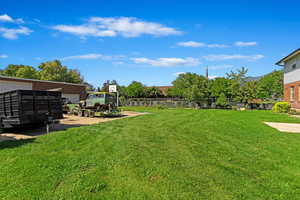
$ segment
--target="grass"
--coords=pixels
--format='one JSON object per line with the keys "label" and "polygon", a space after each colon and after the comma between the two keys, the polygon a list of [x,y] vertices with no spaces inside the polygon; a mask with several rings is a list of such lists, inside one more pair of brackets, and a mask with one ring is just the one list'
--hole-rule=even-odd
{"label": "grass", "polygon": [[262,121],[285,122],[300,122],[300,119],[294,118],[281,114],[275,114],[268,111],[249,111],[203,110],[130,108],[134,110],[152,112],[152,114],[108,122],[102,124],[70,129],[42,136],[34,140],[9,142],[0,142],[0,199],[113,199],[218,199],[222,200],[231,199],[298,199],[300,195],[300,134],[281,133],[263,124]]}

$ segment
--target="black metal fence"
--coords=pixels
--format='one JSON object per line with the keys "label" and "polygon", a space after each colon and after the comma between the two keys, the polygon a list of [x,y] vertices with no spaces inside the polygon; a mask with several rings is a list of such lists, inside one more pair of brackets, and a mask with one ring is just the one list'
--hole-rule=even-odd
{"label": "black metal fence", "polygon": [[258,103],[243,103],[235,102],[230,99],[227,100],[227,105],[225,106],[220,106],[216,104],[216,99],[213,98],[209,99],[204,99],[200,101],[196,102],[191,102],[184,99],[178,98],[127,98],[129,99],[124,99],[121,101],[121,105],[124,106],[151,106],[155,107],[160,106],[171,108],[186,108],[207,109],[238,109],[243,108],[250,109],[271,110],[274,104],[275,103],[262,103],[264,102]]}

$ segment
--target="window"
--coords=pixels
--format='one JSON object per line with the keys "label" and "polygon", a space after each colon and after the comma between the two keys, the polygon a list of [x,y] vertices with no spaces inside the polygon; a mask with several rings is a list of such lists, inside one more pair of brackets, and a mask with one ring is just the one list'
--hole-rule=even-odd
{"label": "window", "polygon": [[292,70],[296,69],[297,65],[295,64],[292,65]]}
{"label": "window", "polygon": [[294,92],[294,87],[290,87],[290,101],[294,101],[295,97],[295,92],[294,94],[295,90]]}
{"label": "window", "polygon": [[93,94],[91,94],[87,97],[90,99],[97,97]]}

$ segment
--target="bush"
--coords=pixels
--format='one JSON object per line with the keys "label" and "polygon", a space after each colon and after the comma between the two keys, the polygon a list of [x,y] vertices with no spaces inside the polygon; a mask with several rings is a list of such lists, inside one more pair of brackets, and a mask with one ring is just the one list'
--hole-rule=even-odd
{"label": "bush", "polygon": [[222,107],[226,107],[228,105],[227,100],[227,99],[224,93],[220,93],[222,94],[217,98],[216,105]]}
{"label": "bush", "polygon": [[164,105],[158,105],[156,106],[155,107],[155,108],[161,110],[169,108],[168,107]]}
{"label": "bush", "polygon": [[290,109],[289,114],[292,115],[300,115],[300,114],[297,110],[293,109]]}
{"label": "bush", "polygon": [[290,112],[291,107],[289,103],[287,102],[278,102],[273,106],[272,110],[275,112],[282,113],[286,113]]}

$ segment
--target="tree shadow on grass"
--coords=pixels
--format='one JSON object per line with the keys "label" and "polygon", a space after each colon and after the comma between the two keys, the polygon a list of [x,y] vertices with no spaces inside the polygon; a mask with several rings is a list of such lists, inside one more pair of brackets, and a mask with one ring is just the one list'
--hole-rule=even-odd
{"label": "tree shadow on grass", "polygon": [[27,144],[30,143],[34,142],[35,138],[20,140],[14,140],[9,137],[5,136],[0,136],[0,152],[2,149],[13,148],[14,148],[22,146]]}

